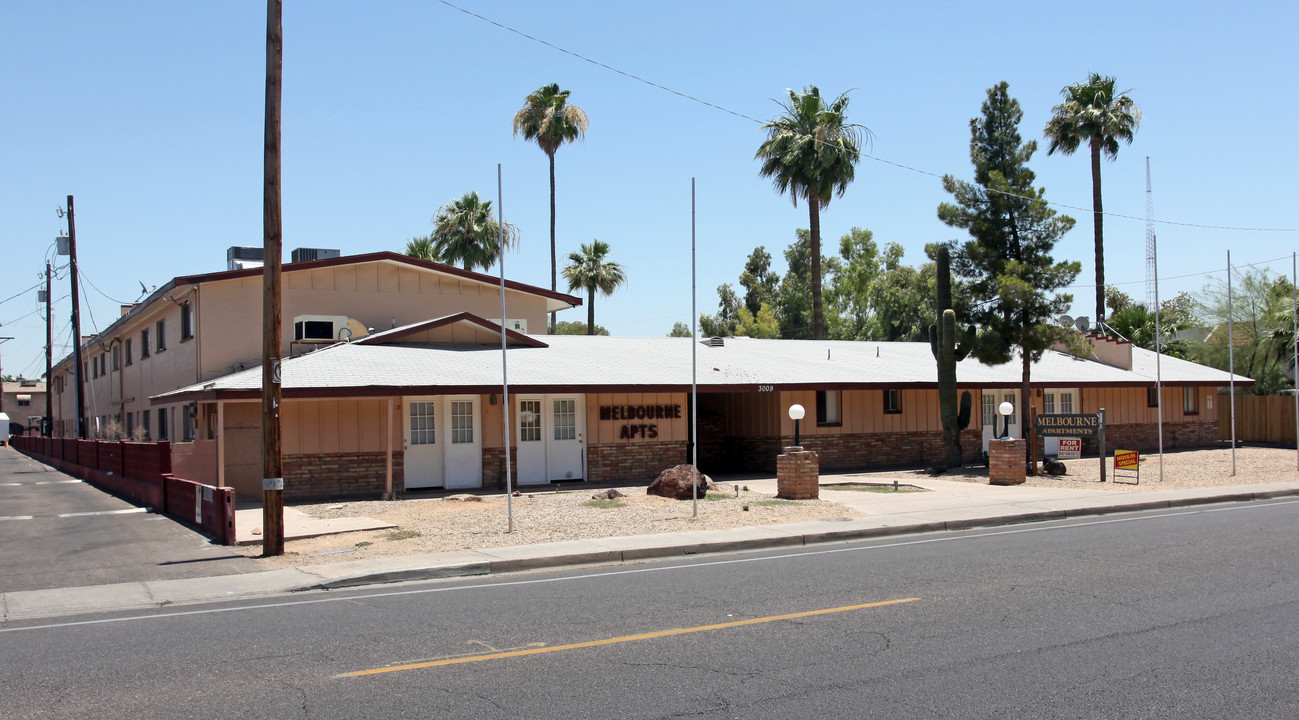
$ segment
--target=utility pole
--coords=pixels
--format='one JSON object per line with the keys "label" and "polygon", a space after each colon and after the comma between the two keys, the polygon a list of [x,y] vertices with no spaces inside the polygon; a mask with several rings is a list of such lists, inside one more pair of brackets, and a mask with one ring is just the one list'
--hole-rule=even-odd
{"label": "utility pole", "polygon": [[71,318],[74,354],[74,375],[76,410],[76,420],[77,438],[86,440],[86,430],[84,396],[84,382],[82,360],[79,314],[79,278],[78,274],[74,212],[74,197],[68,194],[66,212],[69,233],[68,239],[70,262],[71,296],[72,310]]}
{"label": "utility pole", "polygon": [[46,305],[45,322],[46,328],[45,363],[45,406],[44,419],[42,423],[42,437],[50,437],[52,432],[52,338],[51,321],[52,317],[51,312],[52,294],[51,279],[52,275],[50,263],[46,262],[46,280],[45,297]]}
{"label": "utility pole", "polygon": [[280,130],[282,86],[282,0],[267,0],[267,27],[264,150],[264,250],[263,283],[264,306],[263,321],[262,435],[263,487],[263,556],[283,555],[283,486],[280,421],[281,387],[280,347],[281,319],[281,265],[282,247]]}

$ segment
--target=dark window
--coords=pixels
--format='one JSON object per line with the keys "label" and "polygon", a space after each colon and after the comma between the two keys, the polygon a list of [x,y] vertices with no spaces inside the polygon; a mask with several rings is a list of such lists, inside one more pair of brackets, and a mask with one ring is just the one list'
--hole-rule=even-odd
{"label": "dark window", "polygon": [[837,390],[816,391],[816,401],[817,421],[818,425],[841,425],[841,392]]}
{"label": "dark window", "polygon": [[146,329],[141,331],[141,358],[148,358],[150,355],[149,330]]}
{"label": "dark window", "polygon": [[144,440],[148,441],[151,437],[151,410],[144,410],[142,413],[142,419],[141,423],[144,434]]}
{"label": "dark window", "polygon": [[112,369],[115,371],[120,370],[121,364],[121,347],[114,347],[112,354]]}
{"label": "dark window", "polygon": [[161,352],[166,349],[165,334],[165,320],[159,320],[156,324],[156,351]]}
{"label": "dark window", "polygon": [[30,398],[26,399],[20,397],[17,401],[17,405],[20,407],[27,407],[31,405]]}
{"label": "dark window", "polygon": [[192,308],[188,301],[180,304],[181,318],[181,341],[190,339],[193,335]]}
{"label": "dark window", "polygon": [[1155,387],[1151,387],[1147,389],[1147,403],[1148,407],[1158,407],[1159,405],[1158,389]]}
{"label": "dark window", "polygon": [[1183,392],[1184,414],[1190,415],[1199,413],[1198,404],[1198,389],[1194,387],[1184,387]]}
{"label": "dark window", "polygon": [[195,425],[196,405],[192,403],[182,407],[182,440],[185,442],[193,442],[195,435]]}
{"label": "dark window", "polygon": [[158,426],[157,439],[160,441],[168,439],[168,413],[166,408],[159,408],[157,413],[158,419]]}
{"label": "dark window", "polygon": [[889,389],[884,391],[884,412],[887,414],[898,414],[902,412],[902,408],[900,390],[896,389]]}
{"label": "dark window", "polygon": [[129,366],[133,364],[132,339],[125,339],[125,365]]}

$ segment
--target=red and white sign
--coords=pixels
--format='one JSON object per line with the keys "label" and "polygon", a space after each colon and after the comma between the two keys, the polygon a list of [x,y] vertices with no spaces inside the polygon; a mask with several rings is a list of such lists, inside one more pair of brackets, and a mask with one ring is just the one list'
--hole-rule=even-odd
{"label": "red and white sign", "polygon": [[1082,442],[1082,438],[1059,438],[1058,459],[1075,459],[1081,457]]}
{"label": "red and white sign", "polygon": [[1114,457],[1114,468],[1117,470],[1135,470],[1139,469],[1139,456],[1137,451],[1116,450]]}

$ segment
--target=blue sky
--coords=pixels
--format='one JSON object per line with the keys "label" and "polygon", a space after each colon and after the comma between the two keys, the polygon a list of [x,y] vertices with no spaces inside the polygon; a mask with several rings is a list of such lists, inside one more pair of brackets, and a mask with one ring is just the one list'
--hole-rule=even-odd
{"label": "blue sky", "polygon": [[[869,126],[874,138],[863,159],[854,182],[821,216],[828,248],[853,225],[906,248],[908,264],[922,263],[924,243],[961,237],[936,220],[935,207],[948,198],[937,178],[888,163],[969,178],[968,126],[990,86],[1005,79],[1024,110],[1023,136],[1038,138],[1062,87],[1095,71],[1116,76],[1145,114],[1135,142],[1102,170],[1107,211],[1145,218],[1145,157],[1151,157],[1156,219],[1226,227],[1299,228],[1294,198],[1299,154],[1293,136],[1299,7],[1292,3],[1097,3],[1069,14],[1038,2],[819,3],[816,15],[776,2],[566,2],[561,13],[548,4],[457,0],[458,5],[555,45],[751,118],[770,119],[787,89],[816,83],[828,96],[851,90],[850,120]],[[505,218],[521,228],[522,248],[505,259],[511,279],[549,286],[547,163],[539,148],[511,135],[511,118],[529,91],[557,81],[591,117],[587,138],[557,153],[558,237],[560,256],[595,238],[608,242],[630,278],[624,290],[597,301],[597,321],[618,335],[661,336],[690,316],[690,182],[696,178],[699,311],[715,311],[717,285],[735,281],[749,252],[763,244],[778,259],[808,215],[759,176],[753,155],[763,137],[757,123],[632,80],[434,1],[347,2],[287,0],[284,11],[283,214],[285,249],[327,246],[348,254],[401,249],[412,236],[426,234],[436,209],[469,189],[496,198],[496,167],[503,165]],[[15,337],[0,347],[4,373],[37,376],[43,371],[44,330],[34,287],[62,225],[54,210],[75,194],[85,334],[112,322],[119,304],[175,276],[222,270],[230,245],[260,245],[265,8],[260,2],[49,2],[0,6],[0,301],[0,335]],[[1224,277],[1227,248],[1236,267],[1260,262],[1288,275],[1299,234],[1159,225],[1161,297]],[[1106,278],[1139,299],[1145,297],[1144,220],[1106,221]],[[1086,156],[1047,156],[1044,143],[1031,163],[1050,201],[1090,209],[1090,177]],[[1080,222],[1056,248],[1056,258],[1082,261],[1074,314],[1092,315],[1092,238],[1088,213],[1065,210]],[[69,351],[67,279],[55,288],[56,360]],[[559,319],[586,320],[581,308]]]}

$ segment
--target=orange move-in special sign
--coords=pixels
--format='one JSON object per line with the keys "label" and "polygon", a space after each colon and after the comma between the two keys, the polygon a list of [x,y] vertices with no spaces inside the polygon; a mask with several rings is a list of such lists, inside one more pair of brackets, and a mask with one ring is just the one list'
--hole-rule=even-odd
{"label": "orange move-in special sign", "polygon": [[1082,438],[1060,438],[1058,448],[1058,458],[1062,459],[1081,458]]}
{"label": "orange move-in special sign", "polygon": [[1124,469],[1135,470],[1139,468],[1139,460],[1138,451],[1115,450],[1114,463],[1115,469]]}

